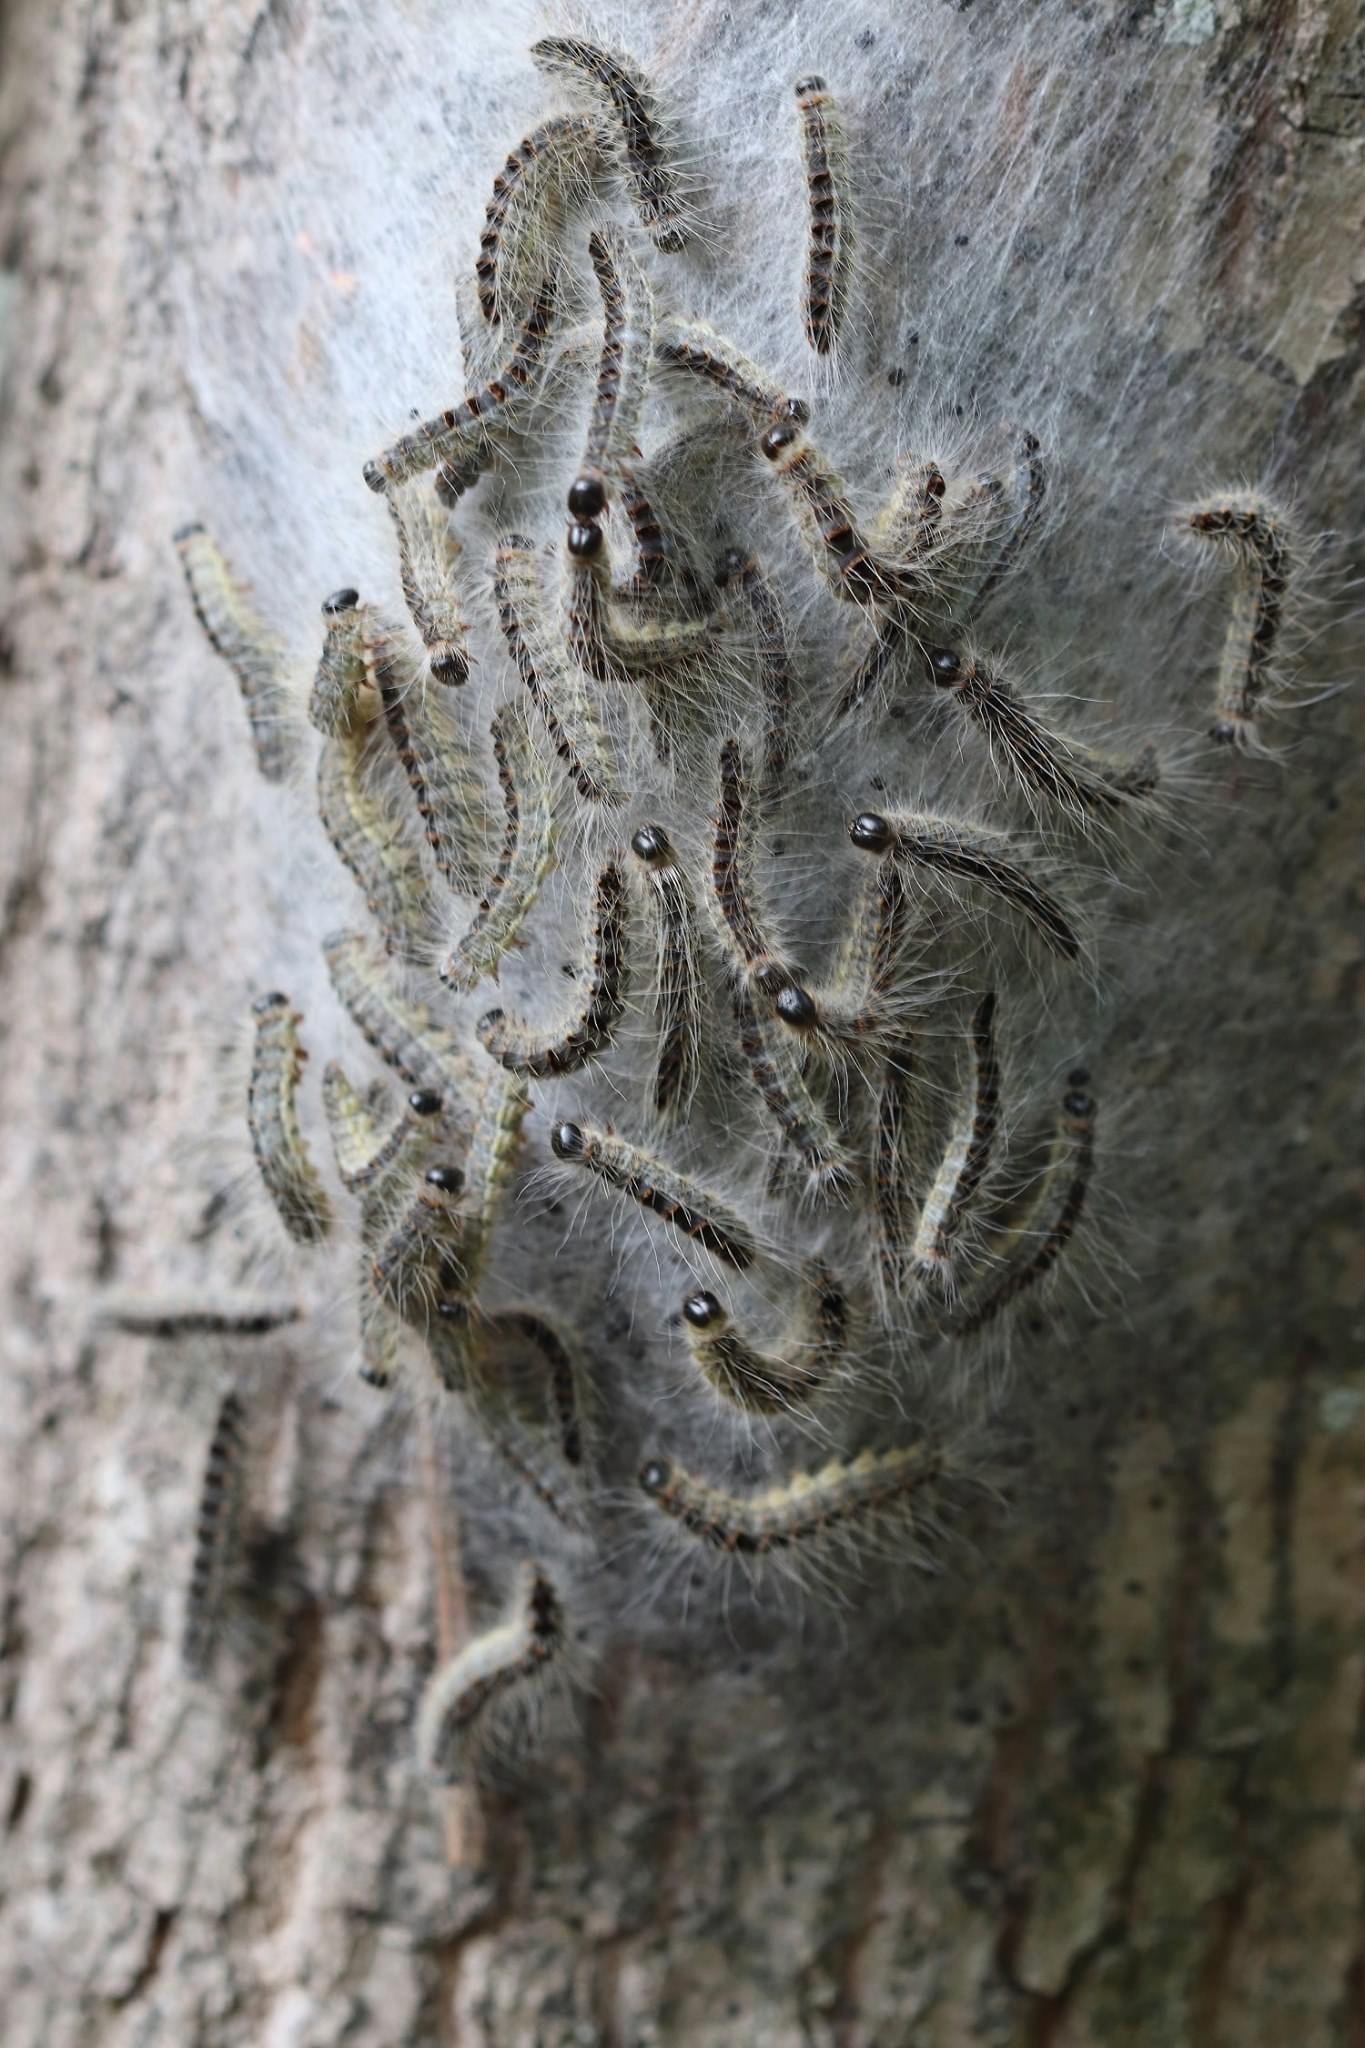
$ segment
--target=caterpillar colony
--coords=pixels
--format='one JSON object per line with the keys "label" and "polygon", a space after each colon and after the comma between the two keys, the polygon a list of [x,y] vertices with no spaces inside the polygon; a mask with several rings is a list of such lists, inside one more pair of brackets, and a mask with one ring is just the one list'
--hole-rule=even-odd
{"label": "caterpillar colony", "polygon": [[[454,1416],[513,1520],[485,1636],[443,1646],[419,1720],[419,1751],[440,1779],[484,1752],[462,1736],[566,1645],[726,1602],[830,1591],[847,1607],[861,1572],[941,1568],[959,1499],[987,1469],[1020,1317],[1073,1290],[1105,1227],[1106,1077],[1087,1040],[1114,916],[1182,837],[1189,779],[1256,750],[1283,696],[1282,631],[1303,554],[1286,507],[1243,486],[1205,494],[1172,520],[1216,576],[1224,611],[1189,668],[1187,734],[1117,735],[1014,672],[995,597],[1022,583],[1063,493],[1067,458],[1040,420],[991,420],[900,451],[881,475],[841,474],[834,452],[839,380],[854,380],[877,233],[865,231],[850,96],[808,69],[771,82],[773,132],[789,137],[792,214],[808,212],[789,278],[795,383],[720,328],[694,268],[708,229],[663,96],[630,54],[555,36],[530,50],[549,99],[535,130],[490,151],[490,195],[462,306],[466,388],[365,462],[357,499],[384,498],[396,561],[387,585],[326,596],[315,672],[302,687],[212,535],[196,523],[177,542],[195,614],[240,686],[261,774],[286,782],[312,722],[324,830],[359,890],[322,953],[351,1041],[309,1048],[318,1027],[262,975],[254,1069],[240,1108],[296,1273],[346,1246],[364,1400]],[[235,1302],[124,1308],[122,1326],[171,1336],[200,1327],[266,1334],[293,1311]],[[190,1660],[205,1667],[221,1550],[206,1519],[193,1566]],[[233,1395],[207,1454],[215,1498],[243,1421]],[[563,460],[551,514],[523,479],[548,452]]]}

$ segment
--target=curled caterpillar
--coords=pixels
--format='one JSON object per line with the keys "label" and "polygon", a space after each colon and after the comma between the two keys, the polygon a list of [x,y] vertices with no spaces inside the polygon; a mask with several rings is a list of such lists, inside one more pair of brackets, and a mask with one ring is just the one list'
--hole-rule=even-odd
{"label": "curled caterpillar", "polygon": [[807,1282],[802,1298],[779,1342],[769,1351],[742,1335],[716,1294],[702,1288],[689,1294],[682,1303],[682,1320],[690,1354],[700,1373],[723,1399],[750,1414],[777,1415],[813,1401],[824,1390],[845,1351],[848,1339],[849,1306],[844,1292],[827,1269],[817,1265]]}
{"label": "curled caterpillar", "polygon": [[254,1045],[248,1093],[248,1120],[254,1153],[263,1183],[288,1234],[299,1243],[310,1244],[327,1235],[332,1224],[332,1208],[307,1149],[297,1121],[296,1090],[305,1054],[296,1033],[300,1019],[284,993],[272,992],[259,997],[254,1005]]}
{"label": "curled caterpillar", "polygon": [[586,996],[567,1024],[558,1026],[548,1038],[499,1009],[488,1012],[477,1022],[477,1035],[484,1048],[508,1070],[532,1078],[545,1078],[573,1071],[608,1049],[625,1004],[629,981],[625,885],[619,868],[613,861],[602,870],[597,882],[590,932],[592,959]]}
{"label": "curled caterpillar", "polygon": [[534,129],[517,145],[494,180],[475,266],[478,303],[483,319],[491,325],[514,324],[532,298],[540,271],[560,238],[569,206],[587,197],[603,159],[602,137],[594,119],[581,115],[557,116]]}
{"label": "curled caterpillar", "polygon": [[455,1657],[434,1674],[423,1697],[417,1723],[417,1753],[423,1769],[442,1782],[452,1783],[467,1775],[488,1736],[488,1724],[499,1706],[529,1683],[564,1649],[565,1623],[561,1601],[550,1579],[539,1565],[528,1563],[521,1568],[514,1597],[505,1620],[472,1640]]}
{"label": "curled caterpillar", "polygon": [[552,76],[566,76],[585,86],[619,132],[621,166],[640,220],[661,252],[676,253],[688,241],[688,227],[677,174],[666,139],[656,91],[636,65],[586,40],[572,37],[546,37],[532,45],[531,57],[541,70]]}

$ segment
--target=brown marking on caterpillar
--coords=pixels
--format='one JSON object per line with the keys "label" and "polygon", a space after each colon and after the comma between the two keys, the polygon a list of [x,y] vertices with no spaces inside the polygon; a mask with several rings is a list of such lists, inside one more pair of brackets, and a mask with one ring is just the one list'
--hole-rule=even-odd
{"label": "brown marking on caterpillar", "polygon": [[212,1660],[228,1577],[234,1563],[240,1528],[246,1410],[241,1398],[230,1390],[221,1401],[208,1447],[197,1512],[195,1540],[182,1637],[182,1662],[193,1676],[205,1676]]}
{"label": "brown marking on caterpillar", "polygon": [[1039,1201],[1043,1203],[1054,1186],[1066,1175],[1065,1191],[1050,1227],[1030,1254],[1011,1267],[968,1314],[953,1325],[953,1334],[961,1337],[976,1333],[1048,1273],[1071,1240],[1082,1213],[1093,1167],[1096,1106],[1087,1089],[1088,1075],[1081,1069],[1070,1075],[1051,1161]]}
{"label": "brown marking on caterpillar", "polygon": [[845,1524],[870,1519],[881,1513],[914,1514],[918,1494],[941,1476],[942,1454],[926,1442],[863,1453],[851,1460],[834,1460],[814,1474],[797,1473],[785,1486],[754,1495],[733,1496],[712,1487],[677,1464],[651,1457],[641,1469],[639,1483],[656,1507],[704,1545],[726,1554],[758,1556],[816,1539]]}
{"label": "brown marking on caterpillar", "polygon": [[595,802],[615,801],[620,794],[605,736],[594,718],[591,703],[572,666],[559,658],[549,633],[533,542],[515,533],[500,538],[495,555],[493,592],[501,629],[522,681],[571,780],[585,799]]}
{"label": "brown marking on caterpillar", "polygon": [[601,870],[596,887],[591,927],[592,961],[586,998],[567,1025],[548,1040],[499,1008],[480,1017],[475,1031],[486,1051],[509,1071],[539,1080],[573,1072],[608,1049],[625,1004],[629,978],[627,945],[625,884],[619,867],[612,861]]}
{"label": "brown marking on caterpillar", "polygon": [[552,792],[523,707],[509,704],[494,716],[490,730],[505,811],[504,839],[498,862],[487,882],[469,927],[440,968],[440,979],[458,990],[469,991],[488,975],[496,980],[500,962],[516,942],[553,862],[555,829]]}
{"label": "brown marking on caterpillar", "polygon": [[434,1021],[425,1005],[409,1003],[394,986],[366,934],[344,931],[329,935],[322,948],[333,988],[355,1025],[381,1059],[415,1089],[468,1096],[475,1088],[474,1067],[450,1032]]}
{"label": "brown marking on caterpillar", "polygon": [[803,290],[803,324],[810,347],[822,355],[834,350],[848,305],[853,233],[846,147],[832,97],[818,75],[799,81],[795,88],[804,160],[809,211],[809,231]]}
{"label": "brown marking on caterpillar", "polygon": [[808,1192],[824,1198],[844,1190],[853,1177],[852,1163],[784,1048],[774,1044],[769,1026],[758,1016],[748,990],[738,982],[731,991],[740,1045],[750,1076],[763,1104],[805,1170]]}
{"label": "brown marking on caterpillar", "polygon": [[943,1154],[921,1210],[911,1252],[919,1271],[945,1279],[950,1275],[954,1251],[964,1217],[989,1166],[999,1115],[999,1067],[992,1028],[997,997],[988,991],[977,1006],[970,1033],[972,1079],[963,1110]]}
{"label": "brown marking on caterpillar", "polygon": [[531,295],[536,268],[546,260],[545,239],[553,240],[562,228],[566,205],[587,196],[602,159],[601,136],[592,117],[562,114],[540,125],[518,143],[494,180],[475,266],[479,310],[490,326],[517,318]]}
{"label": "brown marking on caterpillar", "polygon": [[640,864],[653,919],[659,1040],[653,1092],[654,1108],[663,1116],[686,1115],[700,1080],[704,1023],[703,986],[697,913],[693,895],[664,828],[651,824],[637,829],[630,844]]}
{"label": "brown marking on caterpillar", "polygon": [[362,732],[325,740],[319,753],[317,791],[319,817],[329,841],[358,884],[390,952],[403,957],[420,948],[429,928],[429,899],[427,879],[418,852],[407,838],[402,821],[384,794],[366,786],[373,752]]}
{"label": "brown marking on caterpillar", "polygon": [[184,1296],[172,1295],[117,1299],[102,1303],[98,1312],[99,1324],[128,1334],[169,1341],[198,1336],[254,1338],[276,1332],[302,1319],[304,1310],[296,1303],[272,1303],[248,1296]]}
{"label": "brown marking on caterpillar", "polygon": [[661,365],[683,371],[706,382],[734,401],[757,425],[766,426],[777,420],[802,425],[810,419],[809,405],[802,399],[789,397],[774,380],[746,358],[739,350],[709,327],[669,315],[658,320],[654,350]]}
{"label": "brown marking on caterpillar", "polygon": [[458,725],[426,690],[408,649],[395,636],[375,630],[365,635],[364,654],[367,681],[381,703],[385,725],[414,797],[420,819],[439,872],[452,890],[467,897],[477,894],[484,822],[481,778]]}
{"label": "brown marking on caterpillar", "polygon": [[354,588],[344,588],[333,593],[323,602],[324,646],[310,694],[308,714],[311,725],[326,737],[347,737],[377,712],[378,707],[366,703],[366,681],[362,631],[365,611]]}
{"label": "brown marking on caterpillar", "polygon": [[722,743],[719,760],[719,791],[714,826],[711,874],[713,895],[730,948],[749,982],[770,997],[782,988],[799,984],[799,977],[775,949],[763,929],[754,903],[753,856],[756,806],[745,755],[737,739],[730,737]]}
{"label": "brown marking on caterpillar", "polygon": [[1062,905],[1023,868],[1005,857],[1014,844],[1007,834],[927,815],[908,814],[894,818],[866,812],[854,820],[849,833],[855,847],[982,885],[1021,912],[1056,953],[1069,960],[1079,957],[1079,938]]}
{"label": "brown marking on caterpillar", "polygon": [[417,1723],[417,1751],[423,1769],[443,1783],[456,1783],[475,1764],[488,1719],[496,1707],[538,1675],[563,1650],[565,1631],[564,1612],[554,1585],[538,1564],[526,1563],[520,1568],[516,1593],[506,1618],[494,1628],[476,1636],[431,1678],[423,1697]]}
{"label": "brown marking on caterpillar", "polygon": [[871,643],[852,665],[835,704],[834,717],[836,721],[859,709],[871,694],[888,681],[908,642],[904,623],[893,614],[878,619]]}
{"label": "brown marking on caterpillar", "polygon": [[305,1055],[296,1031],[301,1020],[286,995],[274,991],[256,999],[252,1066],[248,1090],[248,1122],[255,1156],[264,1185],[289,1236],[301,1244],[315,1243],[329,1233],[333,1209],[309,1154],[297,1121],[296,1091]]}
{"label": "brown marking on caterpillar", "polygon": [[452,571],[460,549],[451,533],[447,513],[437,498],[412,487],[395,487],[386,494],[398,541],[401,583],[406,607],[426,649],[428,667],[433,680],[446,687],[462,686],[468,679],[467,629]]}
{"label": "brown marking on caterpillar", "polygon": [[609,222],[589,234],[588,250],[603,302],[604,328],[594,400],[582,462],[568,493],[568,510],[575,521],[599,519],[608,502],[607,482],[619,473],[621,462],[634,445],[651,366],[654,321],[653,298],[647,277],[633,256],[622,227]]}
{"label": "brown marking on caterpillar", "polygon": [[551,1149],[556,1159],[586,1168],[603,1185],[622,1194],[737,1271],[746,1271],[758,1256],[758,1246],[749,1225],[709,1189],[606,1128],[561,1121],[551,1132]]}
{"label": "brown marking on caterpillar", "polygon": [[683,1300],[681,1315],[689,1351],[699,1371],[721,1397],[750,1414],[778,1415],[815,1400],[826,1387],[848,1344],[849,1306],[844,1292],[827,1268],[818,1263],[812,1269],[795,1312],[777,1345],[769,1352],[747,1338],[735,1326],[720,1300],[708,1290],[695,1290]]}
{"label": "brown marking on caterpillar", "polygon": [[289,720],[290,700],[284,677],[284,656],[278,642],[252,609],[247,587],[238,581],[216,540],[199,522],[179,528],[174,539],[195,614],[208,642],[235,674],[245,706],[259,773],[269,782],[284,781],[294,763],[294,739]]}
{"label": "brown marking on caterpillar", "polygon": [[1219,669],[1211,737],[1218,742],[1254,751],[1260,744],[1258,722],[1272,674],[1293,568],[1293,539],[1286,519],[1264,498],[1252,493],[1229,494],[1188,514],[1188,526],[1196,535],[1232,550],[1240,572]]}
{"label": "brown marking on caterpillar", "polygon": [[584,85],[619,128],[622,168],[639,219],[660,251],[676,254],[689,238],[676,170],[670,160],[655,90],[637,66],[585,40],[572,37],[546,37],[531,45],[532,60],[548,75],[568,76]]}

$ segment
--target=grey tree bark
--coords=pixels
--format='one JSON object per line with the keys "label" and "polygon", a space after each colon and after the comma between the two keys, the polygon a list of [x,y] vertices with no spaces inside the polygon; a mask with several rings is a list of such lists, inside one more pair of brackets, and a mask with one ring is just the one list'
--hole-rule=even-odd
{"label": "grey tree bark", "polygon": [[[785,1615],[754,1633],[615,1629],[571,1734],[489,1792],[453,1868],[446,1811],[414,1767],[409,1726],[434,1635],[430,1503],[419,1454],[342,1390],[338,1325],[320,1314],[247,1371],[263,1459],[255,1606],[207,1688],[181,1678],[175,1636],[219,1356],[91,1332],[101,1287],[211,1286],[246,1271],[245,1238],[219,1211],[213,1032],[290,914],[234,705],[193,638],[169,536],[224,449],[188,363],[186,280],[214,268],[201,235],[372,91],[401,112],[410,79],[342,80],[339,27],[318,4],[10,0],[3,14],[3,862],[4,1627],[0,1639],[0,2009],[12,2048],[169,2043],[860,2044],[1365,2048],[1365,1381],[1360,1380],[1360,695],[1347,689],[1299,713],[1287,767],[1247,770],[1198,813],[1218,879],[1173,862],[1161,874],[1171,952],[1139,979],[1109,1041],[1127,1060],[1131,1279],[1022,1347],[1000,1422],[1003,1499],[982,1500],[938,1579],[879,1592],[838,1627]],[[1364,43],[1348,4],[1182,5],[1093,8],[1092,45],[1170,121],[1177,198],[1151,186],[1151,241],[1203,237],[1181,372],[1241,438],[1151,451],[1162,478],[1223,481],[1270,439],[1292,449],[1310,526],[1351,531],[1360,519]],[[482,195],[508,130],[451,50],[453,180]],[[763,24],[700,8],[684,29],[742,111]],[[1336,571],[1307,674],[1348,677],[1358,641]],[[905,144],[892,92],[869,100],[891,156]],[[878,53],[902,61],[897,19],[868,11]],[[248,526],[268,457],[240,457]],[[971,73],[950,80],[951,115],[971,112]],[[306,336],[284,379],[307,403]]]}

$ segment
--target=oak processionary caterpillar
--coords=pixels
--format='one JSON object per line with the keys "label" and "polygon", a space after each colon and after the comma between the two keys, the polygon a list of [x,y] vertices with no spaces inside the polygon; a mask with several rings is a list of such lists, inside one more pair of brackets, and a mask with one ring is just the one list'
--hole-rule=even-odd
{"label": "oak processionary caterpillar", "polygon": [[182,1641],[182,1659],[188,1672],[203,1677],[212,1659],[227,1582],[235,1557],[241,1513],[241,1467],[245,1438],[245,1406],[239,1395],[229,1390],[220,1403],[207,1454],[200,1495]]}
{"label": "oak processionary caterpillar", "polygon": [[786,1485],[748,1496],[730,1495],[705,1483],[680,1465],[660,1458],[649,1459],[640,1470],[639,1484],[653,1505],[706,1547],[731,1556],[761,1556],[823,1537],[848,1525],[863,1523],[885,1513],[914,1518],[919,1494],[942,1473],[942,1455],[926,1442],[832,1461],[815,1474],[797,1473]]}
{"label": "oak processionary caterpillar", "polygon": [[641,865],[654,920],[659,1039],[654,1088],[654,1107],[661,1116],[685,1116],[699,1085],[704,1024],[702,976],[696,909],[688,883],[666,832],[659,825],[642,825],[632,836],[631,847]]}
{"label": "oak processionary caterpillar", "polygon": [[836,344],[847,304],[852,235],[851,210],[844,142],[831,97],[821,77],[813,75],[797,83],[795,89],[800,120],[810,214],[809,241],[804,283],[803,313],[806,338],[816,353],[829,354]]}
{"label": "oak processionary caterpillar", "polygon": [[532,45],[531,58],[545,73],[575,79],[589,90],[605,115],[614,120],[620,133],[621,165],[640,220],[659,249],[667,254],[682,250],[689,236],[675,168],[671,165],[656,95],[644,75],[631,63],[579,38],[547,37]]}
{"label": "oak processionary caterpillar", "polygon": [[751,1414],[777,1415],[813,1402],[825,1390],[847,1346],[849,1306],[844,1292],[825,1267],[817,1265],[806,1285],[805,1293],[777,1346],[770,1352],[759,1347],[738,1331],[717,1295],[700,1289],[685,1297],[681,1313],[691,1356],[703,1376],[725,1400]]}
{"label": "oak processionary caterpillar", "polygon": [[417,1722],[417,1754],[425,1771],[444,1783],[453,1783],[470,1773],[488,1743],[495,1712],[538,1676],[564,1648],[565,1624],[561,1601],[550,1578],[537,1563],[523,1565],[507,1617],[494,1628],[473,1638],[452,1660],[434,1674],[424,1694]]}
{"label": "oak processionary caterpillar", "polygon": [[255,1037],[248,1095],[248,1118],[254,1153],[265,1186],[288,1234],[299,1243],[310,1245],[328,1234],[332,1221],[332,1208],[298,1127],[295,1094],[305,1054],[296,1035],[299,1019],[285,994],[274,992],[259,997],[254,1005]]}
{"label": "oak processionary caterpillar", "polygon": [[281,648],[251,607],[245,588],[237,581],[220,547],[203,525],[194,522],[179,529],[174,538],[196,616],[208,641],[236,675],[246,709],[259,771],[267,781],[283,782],[292,767],[294,752],[289,695],[283,679]]}
{"label": "oak processionary caterpillar", "polygon": [[549,1039],[500,1009],[485,1013],[476,1027],[480,1044],[509,1070],[535,1079],[570,1073],[607,1050],[624,1007],[629,982],[625,886],[619,867],[613,862],[603,868],[596,885],[591,937],[593,953],[586,998],[567,1025],[556,1027]]}
{"label": "oak processionary caterpillar", "polygon": [[1238,578],[1219,669],[1211,737],[1217,742],[1256,752],[1261,747],[1260,718],[1271,678],[1291,577],[1294,549],[1289,523],[1266,499],[1250,492],[1228,495],[1189,513],[1188,524],[1195,535],[1231,550],[1237,562]]}
{"label": "oak processionary caterpillar", "polygon": [[667,1222],[682,1235],[736,1270],[745,1271],[757,1258],[758,1243],[748,1224],[704,1187],[610,1131],[566,1121],[555,1126],[550,1140],[555,1158],[587,1169],[605,1186],[624,1195]]}

